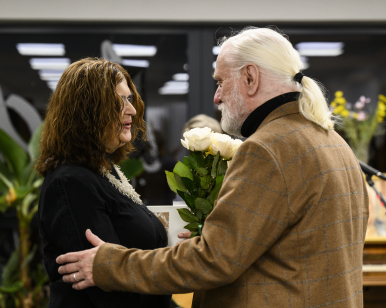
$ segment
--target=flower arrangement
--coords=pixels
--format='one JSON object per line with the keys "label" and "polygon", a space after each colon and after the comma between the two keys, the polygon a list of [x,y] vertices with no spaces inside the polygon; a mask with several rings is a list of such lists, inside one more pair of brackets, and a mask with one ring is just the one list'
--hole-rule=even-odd
{"label": "flower arrangement", "polygon": [[369,144],[373,136],[381,134],[382,130],[380,124],[384,121],[386,114],[386,97],[382,94],[378,96],[378,102],[376,110],[372,113],[368,111],[366,107],[371,102],[370,98],[366,98],[365,96],[361,96],[355,104],[348,103],[343,95],[343,91],[336,91],[334,100],[333,100],[330,105],[333,109],[334,114],[341,116],[342,120],[341,129],[345,134],[352,149],[358,159],[366,163],[368,162],[368,152]]}
{"label": "flower arrangement", "polygon": [[227,135],[212,132],[210,128],[206,127],[204,128],[195,128],[183,134],[184,140],[181,140],[183,146],[189,150],[189,156],[183,158],[183,162],[177,162],[173,172],[165,171],[168,184],[171,190],[178,194],[185,202],[189,209],[178,209],[179,215],[184,221],[188,223],[184,228],[192,232],[191,237],[201,235],[202,229],[206,218],[211,212],[220,190],[228,167],[228,161],[230,161],[242,142],[241,140],[236,140]]}

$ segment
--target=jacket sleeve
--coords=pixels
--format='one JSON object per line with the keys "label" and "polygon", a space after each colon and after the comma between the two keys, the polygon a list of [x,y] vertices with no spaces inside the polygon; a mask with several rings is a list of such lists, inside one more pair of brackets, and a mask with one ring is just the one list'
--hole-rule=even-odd
{"label": "jacket sleeve", "polygon": [[94,281],[96,285],[106,291],[120,290],[143,293],[162,294],[182,293],[219,287],[233,282],[271,246],[284,231],[293,215],[289,210],[285,179],[276,160],[267,148],[255,141],[247,140],[240,147],[230,165],[214,209],[206,220],[202,236],[185,241],[179,245],[148,251],[132,249],[127,249],[121,246],[106,243],[100,247],[94,261],[93,269]]}

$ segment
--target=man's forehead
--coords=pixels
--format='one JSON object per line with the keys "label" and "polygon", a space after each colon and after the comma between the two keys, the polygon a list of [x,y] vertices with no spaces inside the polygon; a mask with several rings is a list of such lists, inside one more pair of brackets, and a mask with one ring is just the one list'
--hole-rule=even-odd
{"label": "man's forehead", "polygon": [[226,63],[224,60],[224,55],[221,51],[217,58],[215,70],[213,74],[213,78],[217,79],[222,78],[224,78],[224,74],[226,73],[227,67]]}

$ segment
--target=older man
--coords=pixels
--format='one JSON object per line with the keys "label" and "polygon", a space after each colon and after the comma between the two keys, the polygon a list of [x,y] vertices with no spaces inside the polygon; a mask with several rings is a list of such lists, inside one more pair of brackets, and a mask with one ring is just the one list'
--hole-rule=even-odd
{"label": "older man", "polygon": [[169,294],[196,291],[192,307],[362,307],[362,252],[368,216],[368,198],[365,184],[356,158],[346,143],[333,129],[334,123],[322,92],[318,85],[300,72],[302,64],[298,53],[282,35],[270,29],[247,29],[225,41],[218,57],[214,77],[219,82],[214,101],[222,112],[222,127],[228,133],[247,137],[232,160],[214,209],[207,219],[201,236],[183,242],[177,246],[149,251],[141,251],[103,242],[88,231],[86,236],[97,247],[87,251],[66,254],[58,258],[59,264],[70,263],[59,268],[65,282],[74,283],[73,288],[80,289],[95,285],[106,291],[115,290],[155,294]]}

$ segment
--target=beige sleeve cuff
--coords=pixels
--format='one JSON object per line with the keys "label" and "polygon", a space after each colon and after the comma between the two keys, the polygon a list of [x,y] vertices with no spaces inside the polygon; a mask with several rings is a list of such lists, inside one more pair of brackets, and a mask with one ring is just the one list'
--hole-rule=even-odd
{"label": "beige sleeve cuff", "polygon": [[[105,291],[116,291],[113,285],[111,280],[110,273],[111,257],[113,248],[120,245],[114,244],[106,243],[101,245],[98,250],[93,262],[93,277],[95,285]],[[125,247],[119,246],[123,249]]]}

